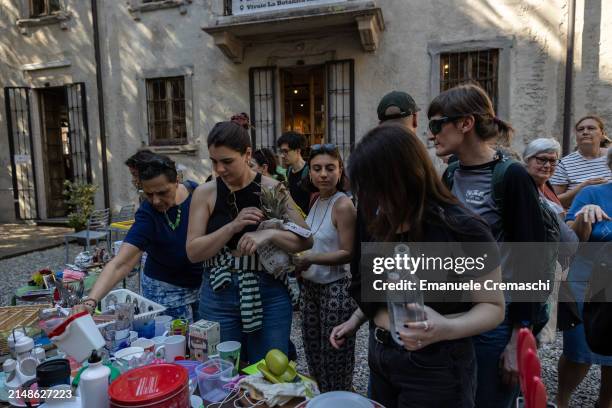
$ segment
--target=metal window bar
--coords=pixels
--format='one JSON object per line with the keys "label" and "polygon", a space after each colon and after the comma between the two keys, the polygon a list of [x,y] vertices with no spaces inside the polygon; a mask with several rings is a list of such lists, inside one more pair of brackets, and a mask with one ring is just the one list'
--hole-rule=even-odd
{"label": "metal window bar", "polygon": [[172,145],[183,144],[187,142],[185,107],[184,77],[171,77],[167,78],[158,78],[147,80],[147,101],[148,123],[150,142],[153,145]]}
{"label": "metal window bar", "polygon": [[498,101],[498,73],[499,49],[488,49],[475,51],[452,53],[444,53],[440,55],[440,90],[444,91],[460,84],[472,81],[479,83],[491,98],[495,109],[497,109]]}
{"label": "metal window bar", "polygon": [[33,143],[31,131],[30,100],[30,88],[24,87],[6,87],[4,91],[9,141],[15,214],[19,220],[30,220],[38,218],[38,194],[35,176],[36,172],[33,156]]}
{"label": "metal window bar", "polygon": [[331,61],[326,63],[327,87],[327,108],[328,118],[327,123],[328,129],[327,133],[328,137],[328,142],[336,144],[344,160],[347,160],[354,147],[355,141],[355,104],[354,97],[355,93],[354,76],[354,60],[341,60],[339,61]]}
{"label": "metal window bar", "polygon": [[73,172],[73,181],[84,183],[91,183],[92,177],[87,119],[85,84],[81,83],[76,83],[66,87],[69,118],[69,144],[70,148]]}
{"label": "metal window bar", "polygon": [[232,0],[224,0],[224,16],[229,16],[233,14],[232,9]]}
{"label": "metal window bar", "polygon": [[251,136],[254,149],[265,148],[276,150],[276,67],[254,67],[249,70],[250,105],[251,115],[251,120],[254,127],[251,130]]}
{"label": "metal window bar", "polygon": [[39,17],[49,15],[55,12],[60,11],[61,7],[59,0],[30,0],[30,17]]}

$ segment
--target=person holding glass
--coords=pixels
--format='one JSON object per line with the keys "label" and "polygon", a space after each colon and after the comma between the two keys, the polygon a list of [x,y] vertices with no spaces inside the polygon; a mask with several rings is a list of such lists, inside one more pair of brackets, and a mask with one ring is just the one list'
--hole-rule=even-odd
{"label": "person holding glass", "polygon": [[[332,330],[330,341],[334,347],[342,347],[364,321],[369,320],[370,328],[368,359],[371,375],[371,397],[388,408],[401,407],[473,407],[475,402],[476,366],[472,337],[496,327],[504,318],[504,301],[501,291],[458,291],[457,296],[467,296],[468,302],[425,302],[423,321],[392,322],[387,303],[366,302],[362,297],[362,272],[359,267],[361,242],[435,242],[437,246],[453,243],[477,242],[480,247],[485,246],[491,254],[497,253],[497,246],[486,222],[466,209],[441,182],[424,145],[410,130],[395,124],[383,125],[373,129],[361,139],[351,156],[349,167],[349,179],[359,204],[360,218],[371,236],[361,237],[354,247],[350,294],[360,306],[349,319]],[[469,276],[475,281],[500,282],[499,262],[491,261],[480,273]],[[443,279],[453,279],[454,271],[450,271]],[[394,338],[399,338],[399,345]]]}

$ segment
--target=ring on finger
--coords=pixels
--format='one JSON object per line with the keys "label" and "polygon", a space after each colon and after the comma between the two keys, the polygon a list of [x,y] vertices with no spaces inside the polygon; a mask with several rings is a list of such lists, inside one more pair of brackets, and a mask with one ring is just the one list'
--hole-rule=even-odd
{"label": "ring on finger", "polygon": [[428,331],[429,330],[429,326],[428,321],[424,321],[423,323],[424,327],[424,331]]}
{"label": "ring on finger", "polygon": [[420,347],[422,346],[422,341],[421,340],[417,340],[417,346]]}

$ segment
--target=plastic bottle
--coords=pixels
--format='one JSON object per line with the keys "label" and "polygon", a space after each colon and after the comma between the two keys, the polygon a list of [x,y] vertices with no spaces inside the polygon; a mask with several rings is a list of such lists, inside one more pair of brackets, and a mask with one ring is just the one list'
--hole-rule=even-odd
{"label": "plastic bottle", "polygon": [[[409,322],[416,322],[425,320],[423,293],[419,289],[419,279],[411,270],[400,270],[396,269],[387,272],[387,281],[392,283],[409,285],[409,289],[398,291],[386,291],[389,315],[391,336],[399,346],[404,344],[397,333],[405,330],[404,323]],[[406,256],[410,257],[410,248],[404,244],[400,244],[395,247],[395,256]]]}
{"label": "plastic bottle", "polygon": [[99,353],[94,350],[91,355],[88,361],[89,365],[83,372],[80,378],[79,384],[81,399],[81,404],[83,408],[109,408],[108,388],[110,369],[106,366],[102,364],[102,359]]}

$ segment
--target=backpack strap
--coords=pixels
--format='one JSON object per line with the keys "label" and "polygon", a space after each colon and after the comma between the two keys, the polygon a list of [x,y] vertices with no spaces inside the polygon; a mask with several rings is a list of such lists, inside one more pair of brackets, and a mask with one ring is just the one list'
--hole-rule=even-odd
{"label": "backpack strap", "polygon": [[519,162],[507,156],[502,155],[500,160],[496,163],[493,169],[492,180],[491,178],[492,186],[492,196],[498,209],[503,213],[504,193],[504,187],[503,183],[506,172],[512,164]]}
{"label": "backpack strap", "polygon": [[448,164],[448,166],[443,175],[443,182],[445,183],[449,190],[453,188],[452,187],[454,182],[454,176],[455,172],[459,167],[459,162],[458,160]]}
{"label": "backpack strap", "polygon": [[[308,164],[305,163],[300,172],[300,178],[301,180],[307,177],[308,175],[309,169]],[[291,173],[292,175],[292,166],[288,166],[287,169],[287,178]]]}

